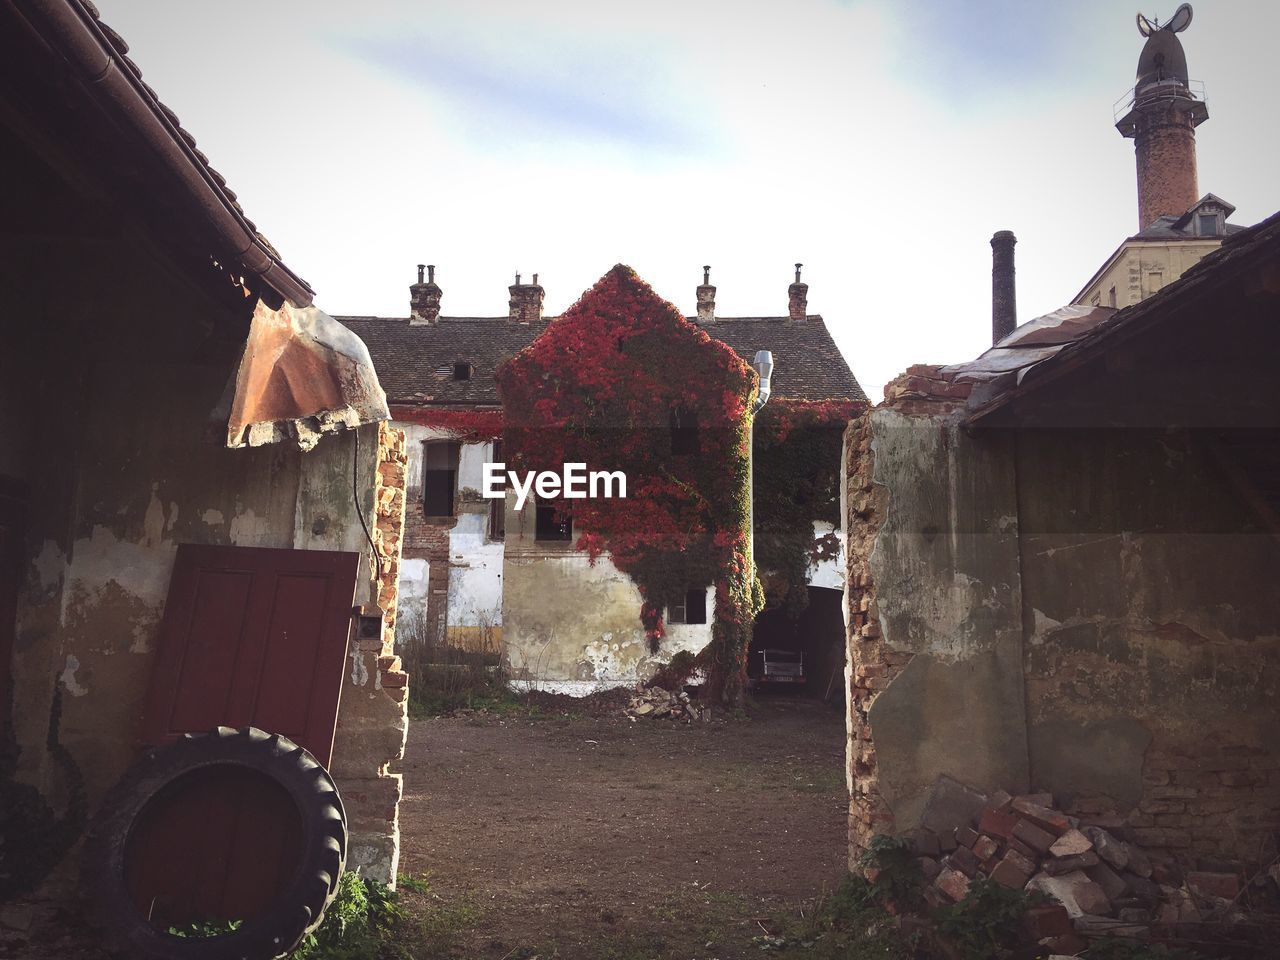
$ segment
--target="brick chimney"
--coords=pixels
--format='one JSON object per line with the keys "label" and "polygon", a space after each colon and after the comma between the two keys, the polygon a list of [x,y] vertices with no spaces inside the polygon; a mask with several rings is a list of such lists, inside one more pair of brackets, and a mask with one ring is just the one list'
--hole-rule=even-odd
{"label": "brick chimney", "polygon": [[518,272],[515,276],[515,283],[509,287],[509,317],[512,322],[527,323],[541,319],[544,296],[544,290],[538,283],[538,274],[533,274],[533,282],[529,284],[521,284],[521,276]]}
{"label": "brick chimney", "polygon": [[716,287],[710,284],[709,277],[710,265],[703,265],[704,274],[703,283],[696,288],[697,305],[697,323],[702,324],[710,324],[715,322],[715,299]]}
{"label": "brick chimney", "polygon": [[795,281],[788,287],[788,316],[791,321],[804,321],[807,317],[807,295],[808,285],[801,281],[801,269],[803,264],[795,263]]}
{"label": "brick chimney", "polygon": [[992,344],[998,343],[1017,327],[1014,248],[1017,239],[1011,231],[1001,230],[994,234],[990,241],[992,249]]}
{"label": "brick chimney", "polygon": [[[418,282],[410,286],[410,325],[434,324],[438,321],[442,294],[441,288],[434,281],[435,266],[418,264]],[[428,276],[424,283],[424,270],[428,271]]]}
{"label": "brick chimney", "polygon": [[1164,26],[1138,15],[1139,32],[1147,39],[1140,56],[1133,95],[1127,113],[1115,124],[1122,135],[1135,141],[1140,231],[1162,216],[1181,216],[1199,200],[1194,129],[1209,116],[1205,102],[1193,91],[1184,52],[1177,35],[1191,23],[1191,7],[1184,3]]}

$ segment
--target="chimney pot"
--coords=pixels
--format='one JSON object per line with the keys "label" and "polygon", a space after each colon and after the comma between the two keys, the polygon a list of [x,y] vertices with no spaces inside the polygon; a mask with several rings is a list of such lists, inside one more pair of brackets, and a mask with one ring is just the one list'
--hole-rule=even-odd
{"label": "chimney pot", "polygon": [[[410,325],[434,324],[438,321],[442,294],[441,288],[436,285],[434,278],[434,265],[417,265],[418,276],[417,283],[410,286]],[[424,270],[429,271],[429,278],[424,283]]]}
{"label": "chimney pot", "polygon": [[538,283],[538,273],[533,274],[533,283],[524,285],[520,281],[521,275],[517,272],[515,284],[509,287],[509,318],[512,322],[527,323],[541,319],[544,296],[544,290]]}
{"label": "chimney pot", "polygon": [[697,287],[696,293],[697,303],[697,323],[702,324],[710,324],[715,322],[715,299],[716,287],[710,284],[709,277],[710,265],[703,265],[704,274],[703,283]]}
{"label": "chimney pot", "polygon": [[801,273],[802,263],[795,263],[795,281],[788,287],[788,319],[792,321],[804,321],[807,317],[807,295],[808,285],[801,281]]}
{"label": "chimney pot", "polygon": [[1016,294],[1014,248],[1016,241],[1014,233],[1008,230],[995,232],[990,241],[992,252],[992,344],[996,344],[1010,334],[1017,326]]}

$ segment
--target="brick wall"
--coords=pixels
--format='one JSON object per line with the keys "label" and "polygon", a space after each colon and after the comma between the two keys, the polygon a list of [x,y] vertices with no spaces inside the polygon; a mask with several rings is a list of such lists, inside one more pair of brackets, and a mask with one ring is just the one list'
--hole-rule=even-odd
{"label": "brick wall", "polygon": [[1148,104],[1140,111],[1135,141],[1140,229],[1148,226],[1157,218],[1164,215],[1178,216],[1190,208],[1198,199],[1195,135],[1190,114],[1175,103],[1166,104]]}

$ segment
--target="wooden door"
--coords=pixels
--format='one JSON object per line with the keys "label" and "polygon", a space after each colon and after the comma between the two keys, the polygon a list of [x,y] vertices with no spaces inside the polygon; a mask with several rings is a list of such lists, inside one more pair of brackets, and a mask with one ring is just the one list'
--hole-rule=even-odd
{"label": "wooden door", "polygon": [[[359,561],[356,553],[181,545],[178,552],[162,622],[156,664],[143,720],[143,740],[160,745],[186,733],[249,725],[290,737],[327,766],[331,759]],[[268,907],[293,876],[302,855],[296,810],[286,793],[263,777],[234,767],[214,767],[180,779],[144,810],[129,840],[129,883],[136,905],[161,926],[197,920],[247,918]]]}
{"label": "wooden door", "polygon": [[186,545],[179,547],[163,618],[155,668],[141,733],[146,744],[162,744],[189,732],[203,732],[219,725],[235,727],[250,725],[291,738],[327,766],[331,758],[359,561],[357,553]]}

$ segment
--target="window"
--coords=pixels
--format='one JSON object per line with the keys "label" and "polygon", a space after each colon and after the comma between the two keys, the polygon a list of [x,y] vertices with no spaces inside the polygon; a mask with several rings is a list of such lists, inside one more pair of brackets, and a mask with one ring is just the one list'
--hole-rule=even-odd
{"label": "window", "polygon": [[1198,216],[1199,226],[1198,233],[1202,236],[1215,236],[1219,233],[1218,224],[1218,218],[1216,214],[1203,214]]}
{"label": "window", "polygon": [[1108,298],[1110,307],[1114,308],[1118,306],[1116,287],[1112,286],[1109,291]]}
{"label": "window", "polygon": [[668,607],[667,621],[671,623],[694,624],[705,624],[707,620],[706,595],[705,589],[688,590],[683,600]]}
{"label": "window", "polygon": [[474,368],[470,363],[462,362],[458,362],[453,365],[453,379],[456,381],[468,381],[472,379]]}
{"label": "window", "polygon": [[535,540],[540,541],[563,542],[572,540],[572,522],[569,516],[558,517],[557,513],[558,501],[554,500],[546,502],[539,502],[536,507]]}
{"label": "window", "polygon": [[697,455],[700,451],[700,447],[697,416],[695,412],[682,407],[670,411],[671,446],[673,455]]}
{"label": "window", "polygon": [[1147,276],[1148,282],[1148,294],[1154,293],[1160,290],[1162,285],[1162,271],[1150,271]]}
{"label": "window", "polygon": [[454,499],[460,444],[454,441],[426,441],[423,450],[423,492],[424,514],[433,517],[453,517]]}
{"label": "window", "polygon": [[[506,504],[505,497],[490,501],[490,511],[488,527],[488,535],[490,540],[501,541],[505,539],[505,512]],[[503,463],[502,443],[499,439],[491,444],[490,463]],[[506,490],[506,481],[504,480],[496,485],[499,489]]]}

